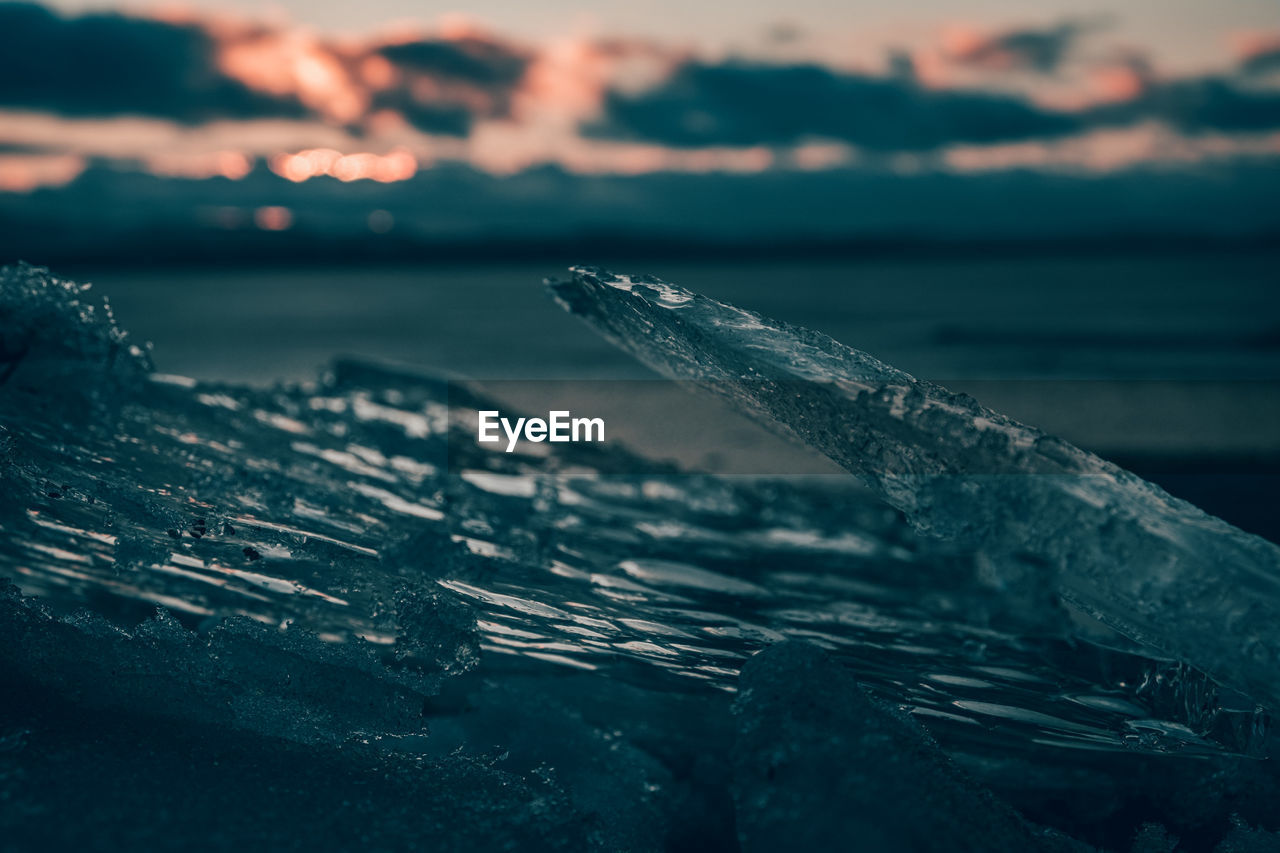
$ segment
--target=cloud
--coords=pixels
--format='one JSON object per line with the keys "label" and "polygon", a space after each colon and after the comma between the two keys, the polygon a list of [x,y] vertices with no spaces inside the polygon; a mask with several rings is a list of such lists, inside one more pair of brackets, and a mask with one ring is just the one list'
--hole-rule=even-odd
{"label": "cloud", "polygon": [[1080,119],[1072,114],[1045,110],[1018,96],[983,91],[927,89],[901,74],[886,77],[840,72],[814,65],[781,66],[734,62],[715,65],[692,61],[680,67],[668,81],[636,96],[613,92],[606,98],[605,117],[585,130],[594,136],[639,139],[675,146],[791,144],[811,137],[843,141],[870,151],[923,151],[955,143],[1003,142],[1068,134],[1081,130]]}
{"label": "cloud", "polygon": [[202,28],[103,12],[65,19],[40,6],[22,3],[0,4],[0,105],[45,110],[71,116],[145,115],[162,117],[187,124],[218,118],[298,117],[306,111],[295,99],[258,92],[220,72],[215,63],[215,43]]}
{"label": "cloud", "polygon": [[1255,38],[1245,49],[1239,63],[1239,72],[1246,76],[1261,76],[1280,72],[1280,34]]}
{"label": "cloud", "polygon": [[383,46],[376,52],[401,68],[427,73],[439,78],[455,80],[498,91],[508,91],[519,82],[527,66],[529,58],[525,53],[503,43],[472,36],[455,40],[420,40]]}
{"label": "cloud", "polygon": [[39,188],[49,186],[63,186],[71,182],[87,168],[87,161],[82,157],[66,154],[10,154],[0,153],[0,192],[27,193]]}
{"label": "cloud", "polygon": [[373,49],[371,56],[386,61],[392,70],[387,84],[373,95],[372,109],[395,109],[415,128],[425,132],[459,136],[467,135],[476,119],[508,116],[512,101],[530,63],[530,54],[495,39],[468,36],[460,39],[423,39],[381,46]]}
{"label": "cloud", "polygon": [[1060,69],[1083,34],[1099,27],[1097,22],[1066,21],[1047,28],[1022,28],[989,35],[980,35],[966,31],[954,32],[948,40],[947,52],[951,60],[959,64],[991,71],[1028,71],[1044,74],[1053,74]]}
{"label": "cloud", "polygon": [[[878,168],[947,157],[961,148],[966,162],[1049,162],[1055,146],[1080,159],[1072,141],[1115,130],[1121,136],[1148,126],[1206,145],[1228,135],[1252,144],[1280,126],[1280,93],[1263,74],[1280,62],[1275,36],[1252,34],[1232,66],[1218,74],[1163,78],[1138,49],[1077,63],[1053,80],[1090,24],[1078,22],[953,40],[948,56],[926,53],[952,74],[935,76],[906,53],[894,55],[885,72],[851,71],[775,56],[772,62],[700,57],[683,48],[632,39],[563,38],[534,47],[455,25],[393,37],[337,40],[287,26],[195,13],[162,20],[102,12],[68,18],[33,4],[0,4],[0,155],[55,153],[137,164],[168,174],[248,175],[253,161],[322,151],[349,165],[408,151],[420,168],[458,160],[501,175],[549,163],[580,172],[745,171],[831,169],[850,164]],[[961,73],[956,66],[975,68],[1035,71],[998,80],[984,73]],[[298,168],[289,174],[330,174],[327,169]],[[9,160],[13,174],[36,160]]]}
{"label": "cloud", "polygon": [[1142,52],[1130,49],[1113,53],[1090,69],[1088,78],[1094,99],[1104,102],[1121,102],[1134,100],[1147,91],[1156,80],[1155,70],[1149,58]]}
{"label": "cloud", "polygon": [[0,3],[0,107],[45,111],[71,117],[148,116],[194,125],[219,119],[320,118],[336,125],[359,126],[380,111],[396,111],[410,124],[427,133],[465,136],[477,118],[505,116],[530,59],[526,52],[484,35],[338,45],[289,29],[210,18],[161,20],[103,12],[65,18],[37,4]]}
{"label": "cloud", "polygon": [[602,118],[587,123],[583,132],[589,137],[646,142],[675,147],[789,145],[815,139],[843,142],[867,152],[923,152],[960,144],[1000,144],[1039,140],[1046,142],[1091,131],[1154,121],[1185,134],[1265,132],[1280,128],[1280,91],[1250,86],[1230,73],[1159,80],[1144,60],[1137,56],[1120,65],[1108,66],[1096,101],[1076,109],[1055,109],[1014,94],[985,89],[945,89],[922,86],[906,61],[893,62],[885,75],[850,73],[812,65],[777,65],[732,61],[720,64],[691,61],[679,66],[664,82],[639,93],[608,92]]}
{"label": "cloud", "polygon": [[1206,76],[1152,83],[1133,99],[1091,109],[1084,118],[1095,126],[1111,126],[1154,120],[1188,134],[1212,132],[1243,133],[1263,132],[1280,128],[1280,92],[1254,89],[1241,86],[1229,77]]}

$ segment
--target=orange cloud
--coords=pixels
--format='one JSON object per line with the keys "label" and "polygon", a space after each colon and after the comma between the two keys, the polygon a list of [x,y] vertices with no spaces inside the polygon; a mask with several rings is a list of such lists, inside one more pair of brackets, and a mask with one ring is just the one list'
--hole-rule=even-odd
{"label": "orange cloud", "polygon": [[175,152],[163,151],[147,155],[144,160],[147,169],[154,174],[193,179],[204,179],[216,177],[239,180],[247,176],[252,168],[254,159],[242,152],[231,149],[211,152]]}
{"label": "orange cloud", "polygon": [[1135,101],[1158,85],[1158,77],[1148,58],[1142,53],[1133,50],[1119,51],[1107,59],[1099,62],[1088,70],[1084,78],[1086,85],[1078,94],[1075,106],[1080,107],[1102,104],[1116,104]]}
{"label": "orange cloud", "polygon": [[83,157],[67,154],[50,155],[44,154],[14,154],[0,156],[0,192],[27,193],[43,187],[56,187],[68,184],[81,174],[88,165]]}
{"label": "orange cloud", "polygon": [[317,113],[340,124],[350,123],[361,117],[369,106],[368,90],[352,75],[350,65],[330,47],[301,32],[258,31],[250,34],[223,40],[218,45],[216,61],[221,72],[253,89],[279,97],[291,95]]}

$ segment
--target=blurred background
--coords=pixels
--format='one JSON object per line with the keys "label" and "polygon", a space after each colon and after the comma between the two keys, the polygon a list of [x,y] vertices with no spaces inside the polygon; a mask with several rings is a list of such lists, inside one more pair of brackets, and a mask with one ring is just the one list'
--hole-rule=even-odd
{"label": "blurred background", "polygon": [[1060,0],[885,3],[802,0],[723,3],[472,0],[465,12],[399,0],[126,6],[68,0],[50,5],[0,3],[0,260],[27,260],[100,286],[125,327],[153,343],[159,369],[203,378],[260,383],[311,378],[337,353],[392,360],[490,379],[643,378],[647,373],[549,304],[538,282],[576,262],[656,274],[693,289],[811,327],[1116,459],[1254,530],[1273,530],[1280,455],[1280,16],[1273,0],[1105,0],[1092,8]]}

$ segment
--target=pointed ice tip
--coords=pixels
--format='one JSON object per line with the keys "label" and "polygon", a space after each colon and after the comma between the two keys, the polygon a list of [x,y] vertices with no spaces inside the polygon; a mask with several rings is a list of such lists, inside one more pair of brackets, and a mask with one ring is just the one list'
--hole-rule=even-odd
{"label": "pointed ice tip", "polygon": [[597,267],[582,265],[576,265],[569,268],[573,276],[573,282],[586,290],[593,286],[603,286],[638,296],[662,307],[678,307],[697,299],[697,294],[681,287],[670,284],[653,275],[641,275],[619,274]]}
{"label": "pointed ice tip", "polygon": [[548,279],[544,282],[557,302],[572,314],[583,318],[600,312],[600,295],[610,292],[609,288],[627,293],[633,293],[633,276],[618,275],[598,267],[586,265],[575,265],[568,268],[573,277],[567,280]]}
{"label": "pointed ice tip", "polygon": [[549,278],[543,281],[556,302],[572,314],[579,316],[585,316],[592,300],[585,290],[581,281],[575,275],[575,279],[567,280]]}
{"label": "pointed ice tip", "polygon": [[573,275],[574,281],[583,284],[599,284],[608,286],[616,289],[630,292],[637,281],[646,277],[635,277],[623,274],[617,274],[603,268],[587,265],[575,265],[568,268]]}

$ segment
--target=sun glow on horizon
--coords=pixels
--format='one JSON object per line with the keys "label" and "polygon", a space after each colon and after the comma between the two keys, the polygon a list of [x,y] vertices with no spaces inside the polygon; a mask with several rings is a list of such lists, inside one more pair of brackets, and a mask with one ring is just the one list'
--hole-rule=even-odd
{"label": "sun glow on horizon", "polygon": [[408,180],[418,172],[419,164],[414,154],[403,148],[396,148],[383,155],[367,152],[345,154],[333,148],[304,149],[296,153],[282,153],[269,158],[268,165],[274,173],[295,183],[325,174],[344,182],[367,179],[382,183],[387,183]]}

